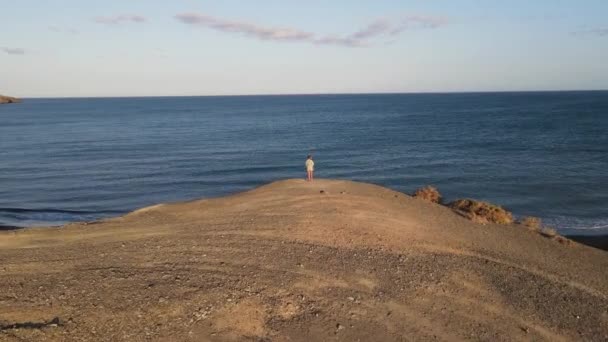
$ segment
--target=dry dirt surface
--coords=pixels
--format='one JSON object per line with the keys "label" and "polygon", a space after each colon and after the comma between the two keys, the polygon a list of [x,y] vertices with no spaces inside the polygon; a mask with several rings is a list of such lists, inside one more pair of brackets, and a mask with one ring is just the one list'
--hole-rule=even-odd
{"label": "dry dirt surface", "polygon": [[373,185],[337,180],[286,180],[224,198],[154,206],[103,222],[71,224],[64,227],[0,232],[0,341],[608,341],[608,253],[575,243],[565,246],[518,225],[474,224],[445,207]]}

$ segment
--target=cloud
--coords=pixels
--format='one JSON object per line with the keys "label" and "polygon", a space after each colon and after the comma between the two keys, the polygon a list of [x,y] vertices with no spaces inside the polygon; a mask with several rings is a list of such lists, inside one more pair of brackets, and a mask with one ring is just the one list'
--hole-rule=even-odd
{"label": "cloud", "polygon": [[608,28],[594,28],[596,29],[591,29],[578,31],[572,32],[572,34],[577,35],[589,35],[604,36],[608,36]]}
{"label": "cloud", "polygon": [[0,47],[0,51],[4,52],[10,55],[24,55],[26,52],[26,50],[22,48],[16,48],[4,47]]}
{"label": "cloud", "polygon": [[147,21],[147,19],[141,15],[127,14],[122,15],[108,16],[103,16],[94,18],[94,21],[97,23],[109,25],[116,25],[124,23],[143,23]]}
{"label": "cloud", "polygon": [[448,20],[443,17],[426,16],[416,15],[411,16],[407,16],[400,20],[399,24],[392,29],[390,33],[392,35],[396,35],[408,30],[427,29],[434,29],[439,28],[448,24]]}
{"label": "cloud", "polygon": [[326,36],[310,41],[314,44],[319,45],[330,45],[348,47],[364,47],[369,45],[362,40],[348,37],[331,36]]}
{"label": "cloud", "polygon": [[259,39],[264,40],[293,41],[304,41],[312,39],[314,34],[307,32],[289,28],[271,27],[264,27],[254,24],[242,21],[234,21],[217,18],[203,14],[189,13],[183,13],[175,16],[175,18],[183,23],[205,27],[224,32],[233,33],[237,33]]}
{"label": "cloud", "polygon": [[354,33],[350,36],[351,39],[362,40],[386,33],[387,31],[391,30],[392,26],[389,20],[385,19],[379,19],[368,25],[366,28],[365,28]]}
{"label": "cloud", "polygon": [[50,26],[47,28],[51,31],[59,33],[63,33],[78,34],[79,32],[79,31],[73,28],[56,26]]}
{"label": "cloud", "polygon": [[265,26],[244,21],[237,21],[214,17],[209,15],[197,13],[182,13],[176,15],[175,19],[185,24],[197,26],[227,33],[238,34],[256,39],[287,42],[305,42],[317,45],[328,45],[350,47],[365,47],[371,45],[371,40],[382,35],[395,36],[407,30],[422,29],[432,29],[447,25],[447,20],[441,17],[421,16],[408,16],[396,21],[385,18],[378,19],[361,29],[347,35],[321,35],[311,32],[293,28]]}

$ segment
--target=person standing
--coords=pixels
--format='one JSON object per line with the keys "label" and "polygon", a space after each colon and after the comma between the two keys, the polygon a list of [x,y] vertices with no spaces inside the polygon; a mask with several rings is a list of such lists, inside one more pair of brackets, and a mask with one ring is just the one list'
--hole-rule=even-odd
{"label": "person standing", "polygon": [[307,181],[313,181],[314,177],[314,162],[311,155],[308,155],[305,163],[307,174]]}

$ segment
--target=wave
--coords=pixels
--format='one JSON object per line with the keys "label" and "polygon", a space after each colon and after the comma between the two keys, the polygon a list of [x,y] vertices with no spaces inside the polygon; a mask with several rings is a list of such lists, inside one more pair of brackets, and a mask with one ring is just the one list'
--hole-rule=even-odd
{"label": "wave", "polygon": [[0,230],[5,230],[16,229],[24,227],[43,226],[60,226],[72,222],[93,221],[102,218],[116,216],[125,213],[122,211],[106,210],[102,211],[88,210],[77,210],[49,208],[26,208],[0,207]]}
{"label": "wave", "polygon": [[56,214],[79,215],[94,215],[103,213],[104,214],[117,214],[121,213],[120,211],[106,210],[102,211],[84,210],[56,209],[52,208],[35,208],[37,209],[29,208],[14,208],[0,207],[0,213],[19,214],[30,214],[41,213]]}

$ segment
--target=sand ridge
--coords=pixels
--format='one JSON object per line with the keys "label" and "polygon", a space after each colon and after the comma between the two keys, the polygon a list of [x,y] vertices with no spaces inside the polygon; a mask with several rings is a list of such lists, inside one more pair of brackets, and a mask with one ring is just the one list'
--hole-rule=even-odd
{"label": "sand ridge", "polygon": [[515,225],[475,224],[453,213],[450,209],[375,185],[337,180],[284,180],[228,197],[154,206],[93,224],[73,224],[62,227],[0,232],[0,340],[181,341],[219,341],[256,340],[291,341],[329,340],[360,341],[424,340],[563,341],[608,339],[608,253],[575,243],[567,247]]}

